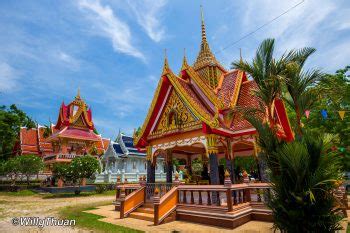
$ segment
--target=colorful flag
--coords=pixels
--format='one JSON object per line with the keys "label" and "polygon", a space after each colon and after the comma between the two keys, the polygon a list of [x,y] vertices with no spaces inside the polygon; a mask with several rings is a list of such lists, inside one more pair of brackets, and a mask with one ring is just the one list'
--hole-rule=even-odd
{"label": "colorful flag", "polygon": [[310,110],[305,110],[305,114],[307,119],[308,119],[310,114]]}
{"label": "colorful flag", "polygon": [[323,118],[323,119],[327,119],[328,115],[327,111],[324,109],[322,111],[321,109],[321,114]]}
{"label": "colorful flag", "polygon": [[344,119],[345,115],[345,111],[338,111],[339,115],[342,121]]}

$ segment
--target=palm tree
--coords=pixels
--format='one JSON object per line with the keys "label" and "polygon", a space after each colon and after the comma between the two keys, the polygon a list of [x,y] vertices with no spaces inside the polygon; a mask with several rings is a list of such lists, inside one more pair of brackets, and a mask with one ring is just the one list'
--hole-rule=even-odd
{"label": "palm tree", "polygon": [[232,63],[232,68],[238,69],[243,71],[252,76],[257,84],[258,89],[255,93],[263,104],[266,106],[266,116],[271,127],[274,125],[273,114],[273,103],[275,99],[281,96],[281,76],[283,73],[284,64],[283,66],[283,60],[281,59],[276,60],[273,56],[274,50],[274,39],[265,39],[260,45],[253,60],[251,64],[246,61],[241,60]]}
{"label": "palm tree", "polygon": [[311,108],[317,99],[313,90],[310,89],[313,85],[323,77],[323,73],[318,70],[303,71],[303,67],[305,63],[309,56],[313,54],[316,50],[313,48],[307,47],[297,50],[291,50],[290,52],[283,56],[284,72],[283,79],[289,95],[285,95],[284,99],[291,107],[295,111],[296,115],[296,131],[300,137],[302,133],[301,118],[305,111],[311,109]]}
{"label": "palm tree", "polygon": [[269,173],[269,177],[272,184],[272,195],[269,195],[268,204],[274,214],[274,227],[284,232],[333,232],[340,229],[339,221],[342,217],[336,203],[337,201],[333,193],[342,177],[342,171],[339,156],[331,148],[335,143],[335,138],[328,135],[316,135],[306,132],[293,142],[289,143],[279,139],[276,134],[276,129],[273,125],[273,118],[272,113],[273,101],[277,98],[282,98],[282,92],[283,88],[287,89],[290,99],[290,103],[296,113],[301,115],[304,110],[311,105],[314,100],[308,89],[322,74],[318,71],[303,72],[302,68],[309,55],[313,53],[313,49],[307,48],[286,53],[278,60],[272,59],[274,40],[268,39],[261,44],[251,65],[242,61],[233,63],[234,68],[241,69],[253,77],[258,87],[256,94],[260,99],[261,103],[267,108],[268,122],[263,122],[249,110],[243,112],[245,119],[249,121],[257,131],[259,136],[257,142],[261,148],[263,157],[266,158],[266,163]]}
{"label": "palm tree", "polygon": [[301,118],[303,114],[306,110],[310,110],[314,104],[317,100],[317,94],[311,87],[319,80],[324,76],[319,70],[314,70],[303,72],[300,67],[295,65],[292,63],[287,65],[285,77],[285,84],[289,95],[284,96],[284,99],[291,107],[295,112],[296,116],[296,131],[299,136],[302,136],[302,131]]}

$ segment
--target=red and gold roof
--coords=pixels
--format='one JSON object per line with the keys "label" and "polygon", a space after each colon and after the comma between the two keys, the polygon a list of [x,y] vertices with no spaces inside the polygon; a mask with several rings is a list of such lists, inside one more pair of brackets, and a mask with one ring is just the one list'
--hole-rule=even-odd
{"label": "red and gold roof", "polygon": [[[254,93],[257,88],[255,81],[248,79],[245,73],[239,70],[226,71],[211,52],[206,38],[204,21],[202,15],[202,40],[199,54],[193,66],[188,64],[185,56],[179,75],[174,74],[170,68],[167,58],[165,58],[163,71],[156,90],[147,115],[143,125],[139,131],[134,133],[134,144],[140,148],[147,146],[156,135],[163,136],[167,134],[165,131],[175,133],[180,133],[184,131],[184,125],[193,125],[186,130],[198,129],[198,125],[202,125],[203,131],[209,131],[227,136],[233,136],[247,134],[253,134],[257,132],[250,123],[244,119],[238,109],[242,107],[258,107],[260,103]],[[285,108],[281,100],[275,100],[275,106],[276,122],[280,127],[279,135],[289,140],[293,139],[293,134],[289,124]],[[176,129],[168,119],[169,125],[164,129],[164,114],[168,114],[169,118],[178,109],[178,112],[185,111],[180,109],[187,109],[197,121],[181,123]],[[173,105],[174,92],[186,107],[178,108],[179,104]],[[163,128],[160,130],[158,126],[162,120]],[[233,113],[233,117],[226,117]],[[168,106],[170,101],[173,106]],[[261,120],[265,120],[263,115]],[[163,130],[163,134],[158,133]]]}

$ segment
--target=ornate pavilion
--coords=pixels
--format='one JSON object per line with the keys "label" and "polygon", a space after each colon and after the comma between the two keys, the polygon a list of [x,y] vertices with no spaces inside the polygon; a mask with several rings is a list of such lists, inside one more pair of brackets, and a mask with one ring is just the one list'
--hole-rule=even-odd
{"label": "ornate pavilion", "polygon": [[74,100],[67,105],[63,103],[62,104],[59,111],[57,123],[54,125],[52,124],[48,127],[38,125],[38,127],[33,129],[21,128],[19,138],[20,139],[15,149],[18,155],[31,154],[35,154],[42,157],[46,165],[46,170],[50,171],[54,163],[61,162],[70,162],[73,158],[87,154],[98,156],[104,153],[107,148],[109,143],[109,139],[105,139],[96,133],[92,117],[92,111],[88,107],[84,100],[80,96],[79,90],[78,93]]}
{"label": "ornate pavilion", "polygon": [[[185,158],[189,167],[192,160],[199,157],[209,165],[211,184],[219,184],[218,159],[226,158],[226,169],[230,172],[232,182],[234,182],[233,173],[233,159],[237,156],[257,155],[259,149],[256,144],[257,134],[256,130],[243,116],[239,109],[243,107],[258,107],[260,103],[258,98],[253,94],[257,86],[256,82],[240,70],[228,70],[221,65],[212,52],[207,40],[204,20],[202,13],[201,28],[201,44],[199,53],[193,65],[188,64],[186,56],[184,56],[181,69],[177,76],[171,69],[166,56],[162,73],[147,115],[141,129],[134,132],[134,145],[141,150],[145,150],[147,154],[147,183],[155,183],[155,162],[157,156],[165,156],[167,165],[167,182],[172,183],[172,158]],[[293,140],[293,135],[282,99],[274,102],[274,117],[278,130],[278,135],[285,140]],[[261,120],[267,121],[262,115]]]}

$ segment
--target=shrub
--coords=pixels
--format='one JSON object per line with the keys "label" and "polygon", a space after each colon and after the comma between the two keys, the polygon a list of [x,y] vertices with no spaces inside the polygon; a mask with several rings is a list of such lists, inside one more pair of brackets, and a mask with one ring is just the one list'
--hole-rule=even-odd
{"label": "shrub", "polygon": [[19,157],[18,156],[19,162],[19,166],[18,168],[21,173],[26,176],[27,182],[28,186],[29,184],[29,180],[31,175],[36,175],[44,168],[44,164],[41,158],[35,155],[24,155]]}

